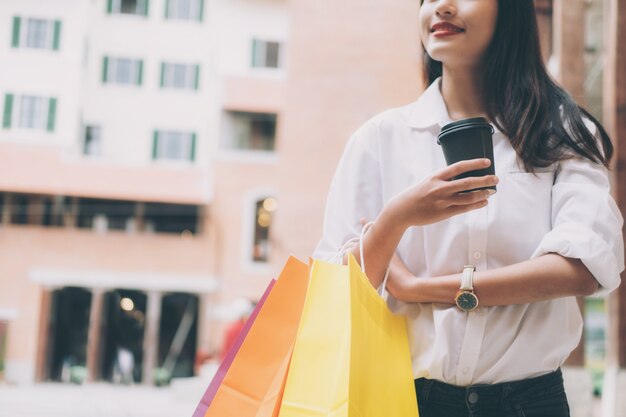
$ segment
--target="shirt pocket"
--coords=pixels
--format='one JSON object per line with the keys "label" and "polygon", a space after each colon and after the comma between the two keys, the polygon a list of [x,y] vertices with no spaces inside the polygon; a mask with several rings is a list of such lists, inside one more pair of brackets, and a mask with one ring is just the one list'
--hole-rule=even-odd
{"label": "shirt pocket", "polygon": [[555,177],[555,171],[543,171],[534,173],[506,170],[500,177],[500,181],[497,187],[498,192],[490,198],[495,204],[489,203],[492,208],[490,213],[491,219],[490,241],[493,237],[494,251],[499,247],[506,247],[510,249],[510,254],[518,259],[506,261],[518,261],[529,257],[542,239],[551,229],[552,219],[552,188]]}
{"label": "shirt pocket", "polygon": [[550,218],[552,189],[555,179],[555,171],[551,171],[546,170],[533,173],[523,171],[509,171],[506,173],[502,187],[506,189],[506,198],[510,200],[513,206],[519,209],[527,209],[526,214],[546,215]]}

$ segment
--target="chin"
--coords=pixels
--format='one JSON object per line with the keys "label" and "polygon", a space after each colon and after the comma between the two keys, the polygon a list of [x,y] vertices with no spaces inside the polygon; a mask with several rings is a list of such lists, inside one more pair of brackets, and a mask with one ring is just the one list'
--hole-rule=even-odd
{"label": "chin", "polygon": [[447,62],[451,59],[456,55],[458,56],[452,48],[447,48],[440,47],[436,48],[432,48],[426,51],[431,58],[437,61],[443,62]]}

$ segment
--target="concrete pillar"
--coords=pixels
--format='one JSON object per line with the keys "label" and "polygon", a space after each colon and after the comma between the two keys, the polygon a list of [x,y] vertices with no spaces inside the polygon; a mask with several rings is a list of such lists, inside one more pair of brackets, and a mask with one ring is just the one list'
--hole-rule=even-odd
{"label": "concrete pillar", "polygon": [[[626,0],[605,0],[605,28],[606,61],[604,67],[604,85],[603,96],[604,124],[612,138],[616,148],[616,157],[614,161],[615,180],[613,189],[622,214],[626,218],[626,68]],[[608,298],[608,316],[609,322],[607,352],[608,361],[603,390],[603,417],[626,417],[626,362],[626,283],[626,274],[622,272],[622,286]]]}
{"label": "concrete pillar", "polygon": [[553,0],[553,54],[558,63],[557,80],[574,98],[580,106],[585,104],[585,96],[584,83],[586,72],[584,58],[585,36],[585,0]]}
{"label": "concrete pillar", "polygon": [[71,197],[69,201],[69,208],[64,214],[63,225],[68,228],[73,228],[77,227],[78,223],[78,199],[75,197]]}
{"label": "concrete pillar", "polygon": [[150,291],[147,295],[147,304],[145,320],[144,337],[143,347],[142,382],[145,385],[153,385],[154,381],[154,369],[157,365],[159,333],[161,315],[162,299],[162,293],[155,291]]}
{"label": "concrete pillar", "polygon": [[102,289],[93,289],[92,294],[87,345],[87,357],[86,361],[87,371],[87,381],[92,382],[100,378],[101,344],[101,328],[104,297],[105,291]]}
{"label": "concrete pillar", "polygon": [[42,382],[49,378],[47,366],[49,365],[51,352],[50,345],[50,324],[52,304],[52,293],[53,289],[49,288],[43,288],[41,292],[41,296],[39,316],[39,326],[37,346],[37,352],[35,370],[35,380],[38,382]]}
{"label": "concrete pillar", "polygon": [[[579,105],[585,105],[585,94],[584,83],[586,72],[584,59],[585,37],[585,0],[553,0],[552,21],[553,54],[551,59],[556,60],[556,79],[572,96]],[[571,410],[571,417],[590,417],[592,413],[593,386],[590,373],[584,368],[585,361],[584,342],[584,336],[578,346],[571,354],[563,368],[566,390]],[[582,314],[584,314],[584,298],[580,297],[578,303]]]}

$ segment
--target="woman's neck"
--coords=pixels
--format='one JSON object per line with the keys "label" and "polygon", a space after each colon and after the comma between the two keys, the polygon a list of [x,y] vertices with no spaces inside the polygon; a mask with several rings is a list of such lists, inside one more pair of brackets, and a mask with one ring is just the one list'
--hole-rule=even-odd
{"label": "woman's neck", "polygon": [[441,84],[441,92],[448,111],[449,116],[452,120],[456,120],[464,118],[486,116],[486,107],[483,100],[482,87],[482,80],[479,71],[465,68],[461,70],[456,70],[450,69],[444,66]]}

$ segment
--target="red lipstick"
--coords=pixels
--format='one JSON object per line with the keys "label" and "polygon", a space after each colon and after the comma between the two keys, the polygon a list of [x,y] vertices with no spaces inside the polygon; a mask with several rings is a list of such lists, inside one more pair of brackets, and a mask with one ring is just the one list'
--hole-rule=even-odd
{"label": "red lipstick", "polygon": [[449,36],[456,35],[465,31],[465,30],[451,23],[447,22],[436,22],[431,28],[431,33],[436,37],[444,37]]}

